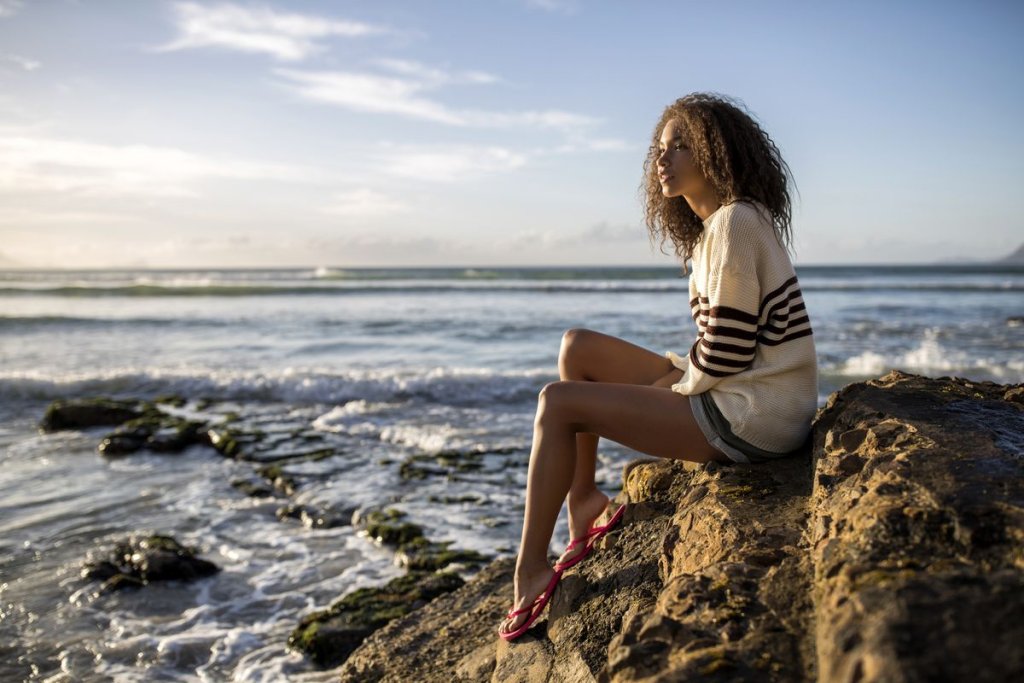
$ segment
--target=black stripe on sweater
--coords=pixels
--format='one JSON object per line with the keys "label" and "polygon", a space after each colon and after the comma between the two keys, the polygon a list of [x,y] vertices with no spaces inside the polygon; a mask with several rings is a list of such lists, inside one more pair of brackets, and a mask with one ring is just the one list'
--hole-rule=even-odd
{"label": "black stripe on sweater", "polygon": [[700,340],[704,348],[712,352],[722,352],[753,357],[755,353],[755,345],[743,346],[719,342],[710,342],[701,335]]}
{"label": "black stripe on sweater", "polygon": [[757,326],[759,320],[757,315],[746,312],[740,309],[724,306],[717,306],[709,309],[709,317],[713,317],[719,319],[731,320],[752,325]]}
{"label": "black stripe on sweater", "polygon": [[762,319],[766,319],[777,315],[781,311],[785,309],[792,310],[799,306],[803,306],[802,292],[798,289],[794,289],[786,298],[781,300],[772,306],[766,313],[762,313]]}
{"label": "black stripe on sweater", "polygon": [[790,320],[785,327],[778,327],[769,325],[763,326],[760,332],[760,336],[763,337],[769,334],[780,335],[785,334],[790,329],[809,322],[809,317],[805,314],[803,317]]}
{"label": "black stripe on sweater", "polygon": [[725,358],[705,353],[700,351],[700,355],[705,364],[713,364],[721,366],[736,368],[736,372],[751,365],[753,359],[740,360]]}
{"label": "black stripe on sweater", "polygon": [[705,334],[717,337],[728,337],[743,340],[752,341],[756,341],[757,334],[756,330],[752,331],[721,325],[706,325],[702,331]]}
{"label": "black stripe on sweater", "polygon": [[759,310],[762,314],[765,308],[772,300],[780,295],[792,286],[798,284],[798,278],[794,275],[780,286],[780,287],[766,295],[762,300]]}
{"label": "black stripe on sweater", "polygon": [[812,329],[808,326],[806,329],[791,333],[779,339],[771,339],[763,337],[759,337],[759,341],[764,344],[770,346],[775,346],[794,339],[812,335]]}
{"label": "black stripe on sweater", "polygon": [[690,362],[701,371],[710,376],[717,377],[726,377],[736,373],[730,372],[723,372],[706,367],[699,359],[696,352],[697,344],[694,344],[690,351]]}

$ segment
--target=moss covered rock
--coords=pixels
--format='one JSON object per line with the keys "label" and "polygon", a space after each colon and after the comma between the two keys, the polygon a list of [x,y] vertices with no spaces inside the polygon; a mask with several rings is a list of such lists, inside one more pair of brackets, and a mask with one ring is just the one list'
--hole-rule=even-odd
{"label": "moss covered rock", "polygon": [[103,593],[127,587],[143,586],[152,581],[166,581],[170,580],[191,581],[217,573],[221,570],[214,563],[198,557],[195,549],[181,544],[171,536],[158,534],[132,537],[116,544],[113,548],[91,557],[84,563],[81,574],[84,579],[104,582],[98,592]]}
{"label": "moss covered rock", "polygon": [[331,667],[343,663],[366,637],[389,622],[421,607],[437,597],[457,589],[465,583],[457,575],[445,573],[412,572],[389,582],[384,587],[359,589],[339,600],[328,609],[305,616],[289,638],[288,645],[305,653],[317,664],[324,667]]}
{"label": "moss covered rock", "polygon": [[99,426],[117,425],[141,417],[146,411],[147,406],[142,402],[130,400],[118,400],[106,398],[90,398],[86,399],[60,400],[52,402],[47,408],[40,423],[40,428],[45,431],[54,431],[66,429],[80,429]]}

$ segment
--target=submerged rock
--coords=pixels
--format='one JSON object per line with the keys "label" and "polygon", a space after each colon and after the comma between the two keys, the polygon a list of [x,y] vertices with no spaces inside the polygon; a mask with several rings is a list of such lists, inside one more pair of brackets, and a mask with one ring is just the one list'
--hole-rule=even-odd
{"label": "submerged rock", "polygon": [[591,556],[565,573],[545,615],[528,633],[510,644],[495,633],[512,600],[513,558],[498,558],[461,589],[443,595],[367,637],[339,670],[341,681],[767,681],[1024,680],[1024,523],[1024,388],[947,378],[933,379],[893,372],[880,379],[854,384],[832,395],[816,417],[813,450],[765,465],[728,465],[639,460],[627,465],[617,503],[629,503],[621,525],[602,539]]}
{"label": "submerged rock", "polygon": [[143,586],[152,581],[166,581],[170,580],[191,581],[217,573],[221,570],[214,563],[198,557],[195,549],[182,545],[172,537],[156,534],[142,537],[133,537],[118,543],[111,549],[91,558],[85,562],[81,574],[84,579],[103,582],[97,593],[105,593],[127,587]]}

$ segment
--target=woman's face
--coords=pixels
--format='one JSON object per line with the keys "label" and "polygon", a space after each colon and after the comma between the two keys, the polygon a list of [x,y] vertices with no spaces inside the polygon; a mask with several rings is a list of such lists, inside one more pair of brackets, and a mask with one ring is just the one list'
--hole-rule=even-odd
{"label": "woman's face", "polygon": [[679,121],[673,118],[664,125],[658,145],[659,154],[656,158],[658,172],[664,197],[686,196],[692,198],[704,196],[712,187],[694,163],[689,144],[684,136],[685,132]]}

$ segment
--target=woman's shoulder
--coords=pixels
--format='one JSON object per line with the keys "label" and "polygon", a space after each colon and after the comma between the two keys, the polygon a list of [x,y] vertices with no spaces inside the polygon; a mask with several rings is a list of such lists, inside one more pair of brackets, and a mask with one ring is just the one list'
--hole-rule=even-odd
{"label": "woman's shoulder", "polygon": [[765,206],[756,200],[748,199],[739,199],[731,202],[723,207],[725,216],[731,218],[733,222],[748,223],[757,223],[771,225],[771,220],[770,213]]}
{"label": "woman's shoulder", "polygon": [[716,227],[716,232],[729,239],[737,238],[746,243],[760,241],[774,236],[774,228],[768,211],[761,203],[751,200],[736,200],[723,206]]}

